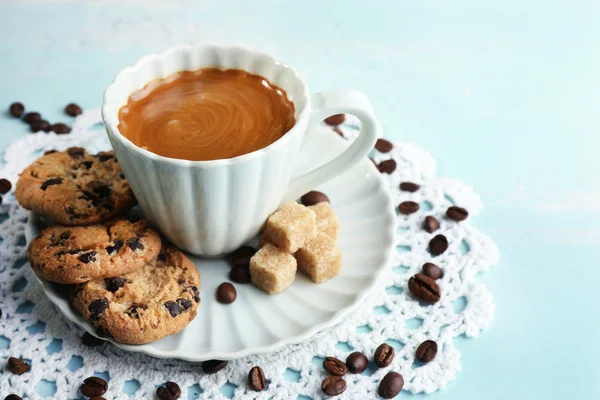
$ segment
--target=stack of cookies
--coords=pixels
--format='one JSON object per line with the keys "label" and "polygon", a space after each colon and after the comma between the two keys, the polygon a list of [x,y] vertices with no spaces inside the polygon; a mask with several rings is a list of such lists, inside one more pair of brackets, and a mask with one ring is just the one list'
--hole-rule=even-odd
{"label": "stack of cookies", "polygon": [[39,276],[51,282],[72,285],[71,298],[73,306],[105,335],[119,342],[129,344],[144,344],[178,332],[195,317],[200,300],[199,294],[200,278],[193,262],[174,246],[163,241],[158,233],[149,226],[147,220],[123,216],[136,204],[136,200],[116,158],[111,151],[90,155],[83,148],[73,147],[63,152],[52,152],[41,157],[23,171],[17,184],[15,194],[20,204],[57,224],[44,229],[30,244],[27,253],[30,265]]}

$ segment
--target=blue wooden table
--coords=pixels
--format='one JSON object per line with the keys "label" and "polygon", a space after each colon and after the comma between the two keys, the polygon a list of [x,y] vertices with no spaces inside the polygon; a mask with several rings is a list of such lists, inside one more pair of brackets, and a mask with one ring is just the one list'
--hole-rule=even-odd
{"label": "blue wooden table", "polygon": [[[509,0],[489,3],[473,0],[419,2],[397,1],[232,1],[106,1],[0,1],[0,107],[18,99],[56,123],[64,118],[61,107],[74,100],[86,108],[100,106],[103,90],[117,71],[140,56],[177,43],[212,42],[245,44],[273,53],[296,68],[307,79],[313,91],[334,87],[358,88],[371,98],[387,137],[420,144],[438,159],[439,174],[464,180],[483,196],[484,212],[471,221],[496,241],[502,253],[501,263],[481,278],[495,295],[496,311],[492,326],[475,340],[458,339],[463,369],[454,383],[428,398],[454,400],[477,399],[600,399],[600,341],[600,317],[592,312],[600,301],[598,254],[600,238],[600,78],[600,4],[592,1],[553,2]],[[0,148],[28,133],[25,125],[2,114],[0,121]]]}

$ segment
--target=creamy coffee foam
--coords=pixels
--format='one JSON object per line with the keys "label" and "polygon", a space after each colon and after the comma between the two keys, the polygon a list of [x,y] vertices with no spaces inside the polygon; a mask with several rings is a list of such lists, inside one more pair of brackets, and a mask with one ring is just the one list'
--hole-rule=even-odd
{"label": "creamy coffee foam", "polygon": [[195,71],[182,71],[160,80],[155,80],[142,89],[133,93],[119,112],[119,129],[122,134],[138,146],[160,155],[173,158],[193,160],[210,160],[230,158],[249,153],[265,147],[279,139],[295,125],[294,104],[288,100],[286,92],[260,76],[240,70],[221,70],[214,68],[206,68]]}

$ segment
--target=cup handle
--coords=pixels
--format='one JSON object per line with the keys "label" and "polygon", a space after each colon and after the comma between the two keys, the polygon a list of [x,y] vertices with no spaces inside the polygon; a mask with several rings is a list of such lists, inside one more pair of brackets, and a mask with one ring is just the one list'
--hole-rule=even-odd
{"label": "cup handle", "polygon": [[335,89],[313,94],[311,98],[312,107],[308,132],[315,132],[311,127],[319,123],[329,116],[337,114],[351,114],[358,118],[361,123],[360,134],[348,149],[332,160],[325,164],[299,176],[292,178],[288,187],[288,191],[284,197],[284,202],[297,199],[309,191],[335,177],[365,158],[373,148],[380,132],[380,126],[373,112],[371,103],[363,93],[352,90]]}

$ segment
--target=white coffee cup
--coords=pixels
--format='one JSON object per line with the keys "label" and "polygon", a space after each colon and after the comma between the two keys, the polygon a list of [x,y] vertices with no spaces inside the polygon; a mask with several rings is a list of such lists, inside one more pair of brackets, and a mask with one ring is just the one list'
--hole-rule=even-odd
{"label": "white coffee cup", "polygon": [[[310,95],[306,85],[290,67],[263,53],[237,46],[198,45],[188,46],[171,47],[160,54],[152,54],[141,58],[133,65],[119,72],[104,93],[102,115],[110,141],[125,174],[145,214],[169,240],[182,249],[201,256],[218,256],[232,251],[251,240],[259,231],[267,218],[282,202],[296,198],[338,175],[366,157],[375,144],[380,128],[369,101],[362,93],[350,90],[331,90]],[[285,90],[295,106],[296,123],[293,128],[274,143],[262,149],[233,158],[207,161],[194,161],[164,157],[138,147],[120,133],[118,115],[120,108],[126,104],[131,93],[142,88],[152,80],[163,78],[178,71],[199,69],[205,67],[241,69],[261,76]],[[295,159],[305,151],[302,144],[307,138],[308,127],[320,123],[324,118],[341,113],[354,114],[361,121],[361,132],[353,144],[335,159],[300,176],[291,177]]]}

